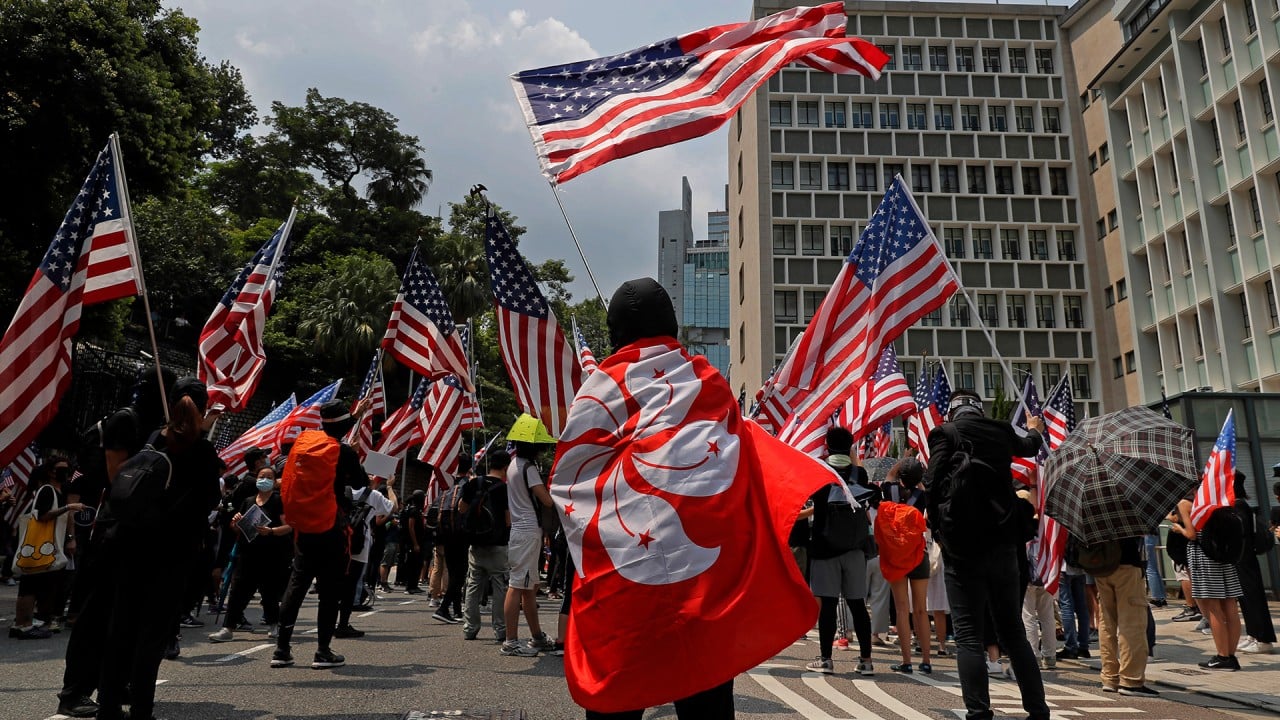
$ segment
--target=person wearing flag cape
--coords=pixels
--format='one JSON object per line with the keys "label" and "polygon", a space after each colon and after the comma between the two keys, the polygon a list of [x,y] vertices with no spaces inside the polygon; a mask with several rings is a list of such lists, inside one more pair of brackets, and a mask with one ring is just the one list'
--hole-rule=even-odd
{"label": "person wearing flag cape", "polygon": [[733,390],[705,358],[689,354],[676,339],[678,326],[670,297],[654,279],[646,278],[625,282],[612,297],[607,318],[614,354],[604,360],[576,394],[560,438],[550,483],[551,494],[564,527],[575,572],[565,638],[566,677],[573,700],[586,709],[587,718],[640,718],[644,709],[674,701],[678,717],[711,720],[733,717],[732,679],[790,645],[813,626],[818,610],[785,541],[806,499],[834,477],[823,465],[778,441],[741,416]]}

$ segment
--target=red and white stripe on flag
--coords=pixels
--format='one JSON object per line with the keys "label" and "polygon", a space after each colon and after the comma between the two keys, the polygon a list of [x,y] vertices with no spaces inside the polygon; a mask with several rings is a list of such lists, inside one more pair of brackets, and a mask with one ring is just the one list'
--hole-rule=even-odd
{"label": "red and white stripe on flag", "polygon": [[281,449],[284,445],[293,443],[303,431],[321,429],[322,423],[320,414],[321,406],[335,398],[343,381],[340,379],[318,391],[312,396],[296,406],[285,419],[280,423],[274,445],[274,449]]}
{"label": "red and white stripe on flag", "polygon": [[248,469],[243,456],[250,448],[259,447],[269,450],[277,449],[276,440],[281,424],[297,406],[296,397],[292,395],[284,402],[279,404],[250,429],[220,451],[217,455],[228,465],[228,472],[237,475],[245,473]]}
{"label": "red and white stripe on flag", "polygon": [[726,122],[746,99],[780,69],[793,62],[831,73],[859,73],[876,79],[889,58],[874,45],[861,39],[846,36],[846,16],[843,3],[830,3],[816,7],[797,7],[751,22],[716,26],[661,41],[618,55],[519,72],[510,77],[544,173],[552,182],[564,182],[609,161],[711,133]]}
{"label": "red and white stripe on flag", "polygon": [[880,361],[870,380],[862,384],[854,394],[841,406],[840,422],[850,429],[856,439],[868,436],[889,421],[916,412],[916,407],[911,389],[907,384],[898,362],[896,352],[892,345],[887,345],[882,352]]}
{"label": "red and white stripe on flag", "polygon": [[449,477],[456,476],[462,449],[462,431],[461,422],[468,404],[466,392],[454,376],[447,376],[434,384],[422,409],[422,414],[425,418],[423,425],[423,437],[419,460],[429,464]]}
{"label": "red and white stripe on flag", "polygon": [[432,382],[423,378],[416,386],[410,400],[385,419],[382,428],[382,441],[377,451],[395,457],[403,457],[411,446],[421,442],[423,435],[419,414],[424,404]]}
{"label": "red and white stripe on flag", "polygon": [[446,298],[424,257],[415,249],[405,273],[399,293],[396,298],[382,343],[384,349],[418,374],[434,380],[453,373],[467,391],[473,391],[466,352]]}
{"label": "red and white stripe on flag", "polygon": [[1044,587],[1051,595],[1057,592],[1068,533],[1065,527],[1044,512],[1044,501],[1045,489],[1043,483],[1037,482],[1039,523],[1036,543],[1036,551],[1033,571]]}
{"label": "red and white stripe on flag", "polygon": [[72,345],[84,306],[137,294],[142,286],[141,269],[133,242],[120,161],[114,140],[101,151],[38,266],[0,343],[0,468],[9,464],[28,446],[56,415],[61,397],[70,381]]}
{"label": "red and white stripe on flag", "polygon": [[891,434],[891,425],[887,423],[875,431],[874,435],[873,446],[877,457],[883,458],[889,456],[892,441]]}
{"label": "red and white stripe on flag", "polygon": [[25,447],[0,475],[0,489],[9,488],[13,501],[4,514],[4,519],[7,526],[12,526],[13,522],[25,511],[31,498],[31,478],[41,459],[36,445],[32,444]]}
{"label": "red and white stripe on flag", "polygon": [[1218,508],[1231,506],[1235,502],[1234,479],[1236,468],[1235,452],[1236,448],[1236,437],[1234,411],[1229,410],[1226,420],[1210,455],[1200,484],[1194,498],[1190,514],[1190,518],[1196,530],[1202,529],[1212,513]]}

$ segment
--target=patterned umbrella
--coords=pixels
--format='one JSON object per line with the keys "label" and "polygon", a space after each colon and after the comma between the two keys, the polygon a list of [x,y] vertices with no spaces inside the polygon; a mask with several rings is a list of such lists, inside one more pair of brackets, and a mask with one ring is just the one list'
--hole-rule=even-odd
{"label": "patterned umbrella", "polygon": [[862,464],[868,475],[870,481],[877,484],[883,482],[886,478],[891,468],[898,462],[898,458],[873,458],[864,460]]}
{"label": "patterned umbrella", "polygon": [[1144,407],[1132,407],[1082,422],[1047,459],[1041,477],[1046,486],[1046,511],[1084,543],[1150,534],[1178,502],[1200,482],[1194,455],[1192,430]]}

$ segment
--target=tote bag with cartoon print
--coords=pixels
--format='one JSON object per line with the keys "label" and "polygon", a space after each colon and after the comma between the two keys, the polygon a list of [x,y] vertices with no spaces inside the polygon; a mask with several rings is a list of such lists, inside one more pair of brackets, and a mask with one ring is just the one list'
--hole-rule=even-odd
{"label": "tote bag with cartoon print", "polygon": [[[30,509],[19,522],[19,537],[13,563],[13,571],[15,575],[31,575],[56,571],[65,568],[68,562],[64,549],[67,526],[68,515],[64,514],[47,521],[39,521],[36,507],[40,492],[54,492],[53,487],[45,486],[38,491]],[[59,508],[56,497],[50,509]]]}

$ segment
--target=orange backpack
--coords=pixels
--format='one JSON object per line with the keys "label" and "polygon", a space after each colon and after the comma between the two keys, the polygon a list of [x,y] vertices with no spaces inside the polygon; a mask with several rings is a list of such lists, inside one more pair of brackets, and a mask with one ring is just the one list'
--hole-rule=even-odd
{"label": "orange backpack", "polygon": [[338,509],[334,488],[340,452],[340,443],[322,431],[309,429],[298,436],[289,455],[282,475],[281,494],[287,523],[297,532],[311,534],[327,532],[336,526]]}
{"label": "orange backpack", "polygon": [[918,509],[910,505],[883,500],[878,507],[875,523],[874,536],[880,553],[881,571],[887,581],[893,582],[904,577],[921,562],[924,556],[925,546],[924,534],[926,527],[924,517]]}

